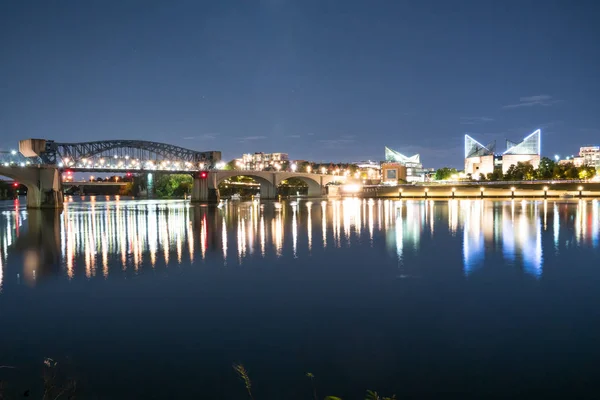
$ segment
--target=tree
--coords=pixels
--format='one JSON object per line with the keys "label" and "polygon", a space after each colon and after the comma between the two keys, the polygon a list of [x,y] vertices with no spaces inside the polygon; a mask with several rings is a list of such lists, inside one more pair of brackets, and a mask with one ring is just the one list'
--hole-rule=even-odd
{"label": "tree", "polygon": [[161,176],[156,180],[155,187],[156,194],[160,197],[180,197],[187,193],[190,193],[193,182],[192,176],[185,174],[178,174],[168,175],[166,174]]}
{"label": "tree", "polygon": [[225,164],[225,165],[223,168],[223,170],[234,170],[239,169],[237,165],[237,160],[234,159]]}
{"label": "tree", "polygon": [[538,168],[536,172],[536,177],[539,179],[551,179],[553,176],[556,163],[552,160],[546,157],[542,157],[540,161]]}
{"label": "tree", "polygon": [[511,165],[507,171],[504,177],[505,180],[513,181],[528,180],[532,180],[535,176],[535,170],[533,166],[528,163],[518,162],[517,165]]}
{"label": "tree", "polygon": [[443,167],[443,168],[438,169],[435,173],[434,179],[437,180],[446,180],[451,179],[452,175],[456,175],[458,173],[456,169],[454,168]]}
{"label": "tree", "polygon": [[579,168],[579,174],[578,174],[580,179],[590,179],[596,176],[596,168],[593,166],[589,165],[585,165]]}

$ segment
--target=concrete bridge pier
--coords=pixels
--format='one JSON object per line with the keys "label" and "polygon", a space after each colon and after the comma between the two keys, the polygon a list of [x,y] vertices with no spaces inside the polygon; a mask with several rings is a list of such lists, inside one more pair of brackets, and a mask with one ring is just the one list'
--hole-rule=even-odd
{"label": "concrete bridge pier", "polygon": [[208,174],[207,177],[203,178],[200,176],[195,176],[192,187],[191,200],[192,203],[219,203],[220,199],[220,195],[214,174]]}
{"label": "concrete bridge pier", "polygon": [[27,208],[51,208],[59,209],[63,207],[63,200],[62,181],[60,173],[57,168],[39,168],[38,184],[32,186],[26,183],[28,189],[27,202]]}
{"label": "concrete bridge pier", "polygon": [[11,167],[0,167],[0,175],[6,176],[27,187],[27,208],[32,209],[48,208],[51,209],[61,209],[63,205],[62,181],[60,173],[57,167],[51,166]]}
{"label": "concrete bridge pier", "polygon": [[277,191],[278,183],[277,185],[275,173],[272,177],[272,183],[266,179],[256,179],[260,185],[260,195],[261,199],[268,200],[272,200],[277,199],[278,194]]}

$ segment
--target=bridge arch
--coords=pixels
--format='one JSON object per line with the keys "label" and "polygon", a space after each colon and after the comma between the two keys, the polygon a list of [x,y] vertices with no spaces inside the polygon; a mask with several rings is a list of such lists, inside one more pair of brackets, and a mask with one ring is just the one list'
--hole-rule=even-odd
{"label": "bridge arch", "polygon": [[260,185],[260,197],[266,199],[273,199],[277,197],[277,189],[278,183],[273,179],[272,174],[250,171],[239,171],[226,171],[215,173],[215,179],[214,183],[215,189],[226,180],[233,177],[250,177]]}

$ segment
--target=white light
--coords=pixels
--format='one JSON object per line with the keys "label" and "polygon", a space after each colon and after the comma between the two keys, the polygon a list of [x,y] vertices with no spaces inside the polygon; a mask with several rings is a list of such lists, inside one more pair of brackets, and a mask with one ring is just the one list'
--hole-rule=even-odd
{"label": "white light", "polygon": [[21,168],[22,167],[25,167],[25,163],[20,163]]}
{"label": "white light", "polygon": [[119,158],[118,157],[115,153],[114,158],[115,159]]}
{"label": "white light", "polygon": [[16,150],[11,150],[11,155],[16,155]]}
{"label": "white light", "polygon": [[62,168],[64,164],[61,162],[58,164],[59,168]]}
{"label": "white light", "polygon": [[362,188],[362,186],[358,184],[350,184],[346,185],[343,185],[342,188],[344,192],[349,193],[355,193],[359,192]]}
{"label": "white light", "polygon": [[291,165],[291,168],[293,172],[296,172],[297,168],[297,166],[295,163]]}
{"label": "white light", "polygon": [[216,166],[217,169],[221,169],[224,168],[225,164],[225,163],[221,161],[217,163]]}
{"label": "white light", "polygon": [[558,161],[560,157],[558,156],[560,155],[554,155],[555,160]]}

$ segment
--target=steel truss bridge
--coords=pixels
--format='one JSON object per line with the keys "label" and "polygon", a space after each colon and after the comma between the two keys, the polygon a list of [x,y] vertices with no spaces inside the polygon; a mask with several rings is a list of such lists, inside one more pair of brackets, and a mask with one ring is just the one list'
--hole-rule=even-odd
{"label": "steel truss bridge", "polygon": [[217,151],[210,151],[204,152],[187,149],[182,147],[163,143],[139,140],[115,140],[73,143],[61,143],[48,140],[30,139],[20,142],[20,151],[33,164],[55,165],[61,169],[68,169],[76,171],[87,171],[108,172],[146,170],[174,171],[181,172],[214,169],[221,160],[221,153]]}

